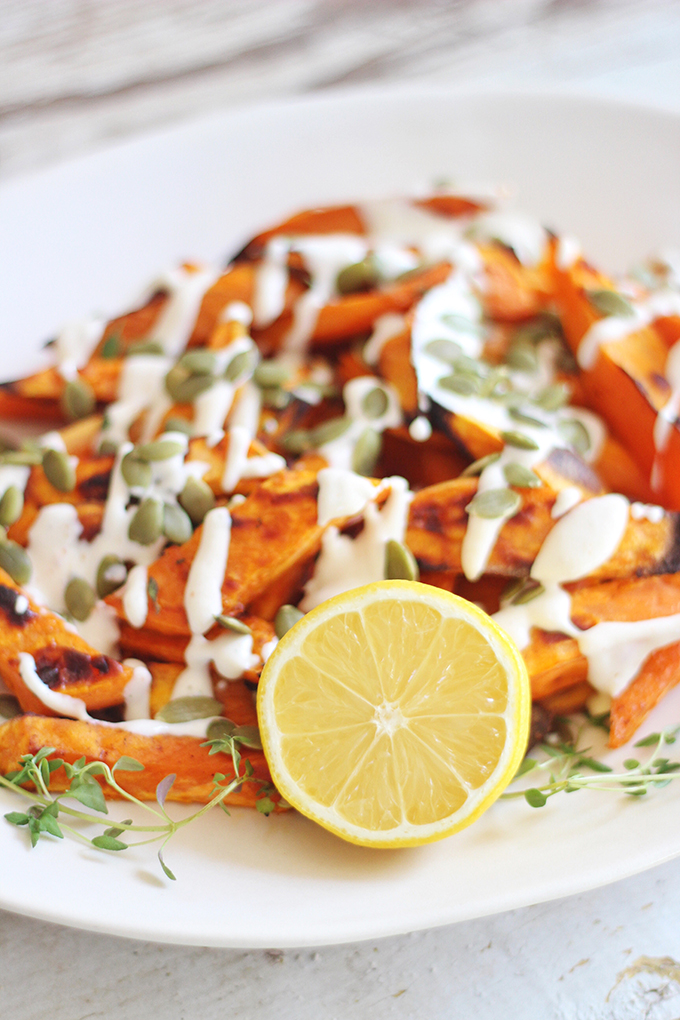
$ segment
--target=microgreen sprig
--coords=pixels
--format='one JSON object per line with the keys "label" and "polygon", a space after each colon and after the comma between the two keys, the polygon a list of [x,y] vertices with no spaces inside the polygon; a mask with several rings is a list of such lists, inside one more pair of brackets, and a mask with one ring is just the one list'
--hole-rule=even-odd
{"label": "microgreen sprig", "polygon": [[542,743],[537,746],[548,756],[544,762],[531,757],[525,758],[514,778],[516,780],[530,773],[537,777],[541,773],[548,776],[548,781],[524,789],[503,794],[504,798],[524,798],[529,805],[536,808],[545,806],[549,798],[560,793],[571,793],[581,789],[621,792],[629,796],[643,796],[650,790],[668,785],[680,770],[680,763],[663,756],[664,749],[674,743],[680,730],[679,726],[646,736],[635,744],[635,748],[652,748],[644,764],[635,758],[627,758],[623,764],[625,772],[615,773],[611,767],[588,754],[590,748],[579,748],[580,731],[572,742],[561,740],[554,744]]}
{"label": "microgreen sprig", "polygon": [[[234,772],[232,777],[218,772],[213,777],[213,788],[208,802],[184,819],[175,820],[166,812],[165,801],[176,779],[174,774],[166,776],[156,787],[156,805],[141,801],[118,783],[117,773],[143,771],[144,765],[132,757],[122,756],[111,766],[99,761],[88,761],[83,757],[72,764],[54,756],[55,747],[43,747],[37,753],[20,756],[18,769],[0,777],[0,785],[32,803],[25,812],[12,811],[3,816],[10,824],[27,828],[32,847],[45,835],[61,839],[66,834],[100,850],[115,852],[160,841],[158,857],[161,868],[169,879],[175,880],[175,876],[163,860],[163,849],[177,831],[218,806],[229,814],[224,803],[226,797],[247,782],[257,782],[258,788],[256,804],[258,811],[267,815],[276,807],[269,794],[274,790],[267,782],[254,779],[251,761],[242,758],[240,745],[253,746],[255,742],[247,727],[235,728],[235,732],[219,736],[202,745],[210,748],[209,754],[223,752],[231,756]],[[130,818],[104,828],[102,833],[90,839],[72,823],[106,824],[100,816],[108,813],[102,783],[119,797],[133,804],[151,816],[149,824],[135,824]],[[56,794],[50,790],[52,774],[62,767],[69,781],[67,789]],[[150,834],[149,838],[127,842],[119,837],[139,833]],[[86,810],[73,806],[69,801],[78,801]]]}

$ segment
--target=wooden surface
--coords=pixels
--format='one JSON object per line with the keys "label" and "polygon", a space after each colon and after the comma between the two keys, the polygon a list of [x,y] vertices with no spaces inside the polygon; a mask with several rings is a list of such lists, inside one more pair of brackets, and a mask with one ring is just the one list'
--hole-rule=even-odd
{"label": "wooden surface", "polygon": [[[201,0],[0,0],[0,177],[9,177],[95,148],[115,139],[230,105],[350,85],[425,82],[465,88],[523,87],[588,91],[680,110],[680,4],[675,0],[589,2],[582,0],[362,0]],[[406,1018],[460,1020],[678,1020],[680,1006],[680,860],[620,883],[572,898],[427,932],[358,945],[278,953],[211,950],[138,943],[73,931],[0,912],[0,1015],[3,1020],[85,1020],[115,1016],[118,1020],[220,1018],[323,1020]]]}

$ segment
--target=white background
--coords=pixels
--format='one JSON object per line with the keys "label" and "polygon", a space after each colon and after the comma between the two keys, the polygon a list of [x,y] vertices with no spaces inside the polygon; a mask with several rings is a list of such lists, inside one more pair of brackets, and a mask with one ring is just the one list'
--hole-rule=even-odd
{"label": "white background", "polygon": [[[0,0],[0,177],[8,178],[105,145],[110,141],[214,109],[357,84],[428,83],[467,88],[523,87],[566,90],[631,99],[680,111],[680,4],[671,0],[600,2],[555,0],[465,0],[442,2],[259,0],[79,0]],[[72,1020],[116,1016],[120,1020],[218,1018],[370,1018],[598,1020],[677,1020],[680,1007],[680,862],[673,862],[616,885],[573,898],[432,931],[351,946],[271,953],[188,948],[139,943],[72,931],[0,912],[0,1014],[4,1020]]]}

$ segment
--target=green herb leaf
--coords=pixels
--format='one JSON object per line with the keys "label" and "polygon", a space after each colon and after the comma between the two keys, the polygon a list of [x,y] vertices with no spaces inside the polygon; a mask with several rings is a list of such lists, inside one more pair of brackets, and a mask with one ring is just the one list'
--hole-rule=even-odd
{"label": "green herb leaf", "polygon": [[526,801],[531,807],[538,808],[543,807],[547,801],[546,795],[538,789],[533,788],[524,791],[524,797]]}
{"label": "green herb leaf", "polygon": [[146,767],[136,759],[124,755],[118,759],[111,769],[112,773],[118,771],[125,771],[129,772],[134,771],[142,771]]}
{"label": "green herb leaf", "polygon": [[72,782],[68,792],[69,796],[73,797],[85,806],[104,814],[108,814],[108,810],[102,789],[97,781],[86,775],[76,776]]}
{"label": "green herb leaf", "polygon": [[127,844],[110,835],[104,834],[93,838],[91,841],[94,846],[100,849],[111,851],[120,851],[128,848]]}

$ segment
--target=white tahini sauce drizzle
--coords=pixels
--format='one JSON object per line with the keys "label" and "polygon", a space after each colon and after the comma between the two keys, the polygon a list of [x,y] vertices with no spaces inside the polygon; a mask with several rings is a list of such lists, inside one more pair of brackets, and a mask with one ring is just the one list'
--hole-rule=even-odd
{"label": "white tahini sauce drizzle", "polygon": [[128,575],[122,595],[123,609],[127,620],[131,626],[138,629],[144,626],[148,612],[148,595],[147,590],[148,578],[146,565],[138,564],[131,569]]}
{"label": "white tahini sauce drizzle", "polygon": [[551,511],[551,518],[556,519],[561,517],[578,504],[584,498],[582,490],[575,486],[568,486],[558,492],[555,502]]}
{"label": "white tahini sauce drizzle", "polygon": [[380,316],[375,321],[372,333],[363,350],[363,357],[366,363],[373,366],[378,363],[382,349],[388,341],[402,332],[405,327],[405,316],[391,311]]}
{"label": "white tahini sauce drizzle", "polygon": [[[379,434],[388,428],[394,428],[401,424],[403,417],[398,395],[391,385],[374,376],[361,376],[351,380],[343,387],[343,398],[345,405],[345,417],[350,420],[349,428],[337,438],[321,445],[319,450],[331,466],[347,470],[351,469],[355,446],[364,431],[369,428]],[[377,417],[367,415],[364,406],[364,400],[370,392],[376,389],[381,390],[386,399],[384,412]]]}
{"label": "white tahini sauce drizzle", "polygon": [[317,477],[319,488],[317,503],[317,518],[319,526],[325,527],[331,520],[360,514],[370,501],[374,499],[378,490],[372,481],[349,470],[329,467],[319,470]]}
{"label": "white tahini sauce drizzle", "polygon": [[162,291],[167,295],[167,299],[152,329],[153,339],[160,343],[166,355],[175,358],[183,351],[194,327],[205,293],[218,278],[219,273],[213,269],[189,270],[183,266],[165,271],[150,284],[146,295],[147,299],[157,292]]}
{"label": "white tahini sauce drizzle", "polygon": [[530,267],[538,265],[544,256],[546,248],[547,238],[546,232],[542,225],[534,218],[518,211],[492,211],[476,217],[467,235],[479,240],[493,241],[497,240],[513,250],[517,258],[522,264]]}
{"label": "white tahini sauce drizzle", "polygon": [[300,607],[305,613],[332,596],[362,585],[384,579],[386,543],[392,539],[403,542],[408,518],[408,509],[412,496],[404,479],[399,477],[392,477],[384,480],[384,485],[391,488],[390,494],[381,510],[371,501],[364,510],[364,528],[355,539],[341,534],[336,526],[332,525],[324,533],[321,552],[315,566],[314,574],[306,586]]}
{"label": "white tahini sauce drizzle", "polygon": [[606,316],[595,321],[581,340],[577,355],[577,360],[580,367],[588,371],[594,366],[601,345],[621,340],[627,336],[646,327],[656,319],[660,317],[680,314],[680,294],[669,290],[662,290],[652,294],[645,300],[631,303],[632,315]]}
{"label": "white tahini sauce drizzle", "polygon": [[106,324],[105,320],[95,319],[88,319],[69,322],[63,326],[55,341],[57,368],[63,379],[67,381],[72,380],[77,376],[77,372],[86,365],[102,337]]}
{"label": "white tahini sauce drizzle", "polygon": [[123,665],[133,669],[133,676],[124,689],[125,717],[127,721],[139,719],[150,719],[150,691],[152,680],[152,676],[148,668],[142,661],[130,658],[123,661]]}
{"label": "white tahini sauce drizzle", "polygon": [[222,585],[227,563],[231,529],[231,517],[226,507],[217,507],[206,514],[202,527],[199,545],[191,565],[184,595],[184,604],[191,632],[195,634],[202,634],[214,624],[215,618],[222,612]]}
{"label": "white tahini sauce drizzle", "polygon": [[267,243],[262,260],[256,272],[253,302],[253,322],[256,327],[263,328],[275,321],[284,310],[286,290],[289,277],[287,262],[290,246],[290,239],[283,236],[274,236]]}

